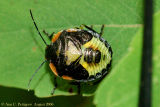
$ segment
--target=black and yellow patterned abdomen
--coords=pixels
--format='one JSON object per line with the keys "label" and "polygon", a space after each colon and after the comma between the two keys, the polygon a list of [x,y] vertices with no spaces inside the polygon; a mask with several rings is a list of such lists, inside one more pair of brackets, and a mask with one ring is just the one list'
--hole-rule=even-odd
{"label": "black and yellow patterned abdomen", "polygon": [[[111,54],[110,46],[104,45],[107,43],[103,43],[106,41],[101,41],[100,39],[93,36],[93,38],[88,42],[82,46],[82,53],[84,53],[79,63],[88,71],[90,77],[91,75],[96,76],[97,72],[98,74],[102,74],[103,76],[103,73],[107,72],[107,65],[110,64],[112,58],[110,57],[112,57]],[[89,62],[88,63],[85,59],[85,50],[87,49],[91,49],[95,51],[99,51],[101,54],[99,58],[98,56],[98,61],[99,59],[98,63],[94,62],[95,61]],[[95,59],[94,57],[93,59]]]}

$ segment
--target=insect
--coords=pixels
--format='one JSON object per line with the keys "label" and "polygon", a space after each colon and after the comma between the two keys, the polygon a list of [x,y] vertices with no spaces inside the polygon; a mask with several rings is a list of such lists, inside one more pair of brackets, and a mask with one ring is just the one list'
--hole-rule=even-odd
{"label": "insect", "polygon": [[52,92],[52,94],[57,87],[56,76],[58,76],[66,80],[71,80],[76,82],[78,87],[78,93],[80,93],[80,83],[85,82],[90,82],[99,80],[103,78],[108,72],[110,68],[112,59],[112,53],[113,55],[112,49],[108,42],[101,37],[103,33],[104,27],[104,25],[102,25],[100,33],[98,33],[90,27],[86,25],[83,25],[79,27],[75,28],[68,29],[60,31],[56,34],[53,33],[50,35],[44,31],[45,34],[51,39],[51,43],[47,44],[46,42],[39,31],[39,30],[34,20],[31,10],[30,9],[30,14],[33,21],[35,27],[46,46],[45,51],[45,60],[38,68],[32,76],[30,80],[29,81],[28,88],[30,85],[30,83],[32,79],[37,72],[45,62],[49,62],[49,65],[52,71],[55,75],[55,79],[54,83],[55,86]]}

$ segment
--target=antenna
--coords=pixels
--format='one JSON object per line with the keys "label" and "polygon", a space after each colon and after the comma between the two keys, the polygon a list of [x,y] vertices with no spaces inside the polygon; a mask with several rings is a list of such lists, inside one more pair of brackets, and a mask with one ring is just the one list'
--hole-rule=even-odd
{"label": "antenna", "polygon": [[28,92],[30,88],[30,84],[32,80],[35,75],[39,70],[46,61],[47,63],[47,60],[46,60],[44,61],[43,61],[34,73],[30,79],[28,85]]}
{"label": "antenna", "polygon": [[33,17],[31,9],[30,10],[30,14],[34,24],[36,29],[37,30],[39,34],[46,46],[47,46],[47,44],[43,37],[42,36],[37,26]]}

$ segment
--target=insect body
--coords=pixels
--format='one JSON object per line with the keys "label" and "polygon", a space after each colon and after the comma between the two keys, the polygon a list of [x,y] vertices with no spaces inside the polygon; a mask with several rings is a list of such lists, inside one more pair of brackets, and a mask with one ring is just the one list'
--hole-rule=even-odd
{"label": "insect body", "polygon": [[[63,30],[59,32],[53,36],[53,34],[50,35],[51,41],[49,45],[46,43],[38,29],[38,28],[33,18],[31,11],[30,12],[31,16],[35,26],[39,34],[46,45],[45,53],[45,57],[46,59],[35,72],[36,73],[43,64],[47,61],[49,62],[49,65],[51,69],[55,75],[67,80],[72,80],[78,82],[82,82],[95,81],[102,78],[107,74],[109,69],[111,65],[112,55],[112,51],[111,47],[108,43],[108,42],[104,40],[101,36],[103,32],[104,25],[102,26],[101,31],[102,32],[98,33],[92,29],[92,28],[85,25],[83,25],[87,30],[83,29],[82,27],[78,28]],[[29,86],[32,79],[35,74],[31,77],[31,78],[28,85]],[[55,87],[57,87],[57,83],[55,83]],[[45,31],[44,33],[48,35]]]}
{"label": "insect body", "polygon": [[98,33],[90,30],[76,29],[67,29],[69,30],[65,30],[61,31],[53,36],[51,44],[46,47],[46,56],[45,54],[46,60],[50,62],[50,67],[54,73],[56,75],[68,80],[83,81],[85,82],[95,80],[95,79],[103,77],[107,72],[111,62],[112,56],[112,51],[110,45],[103,39],[102,39]]}

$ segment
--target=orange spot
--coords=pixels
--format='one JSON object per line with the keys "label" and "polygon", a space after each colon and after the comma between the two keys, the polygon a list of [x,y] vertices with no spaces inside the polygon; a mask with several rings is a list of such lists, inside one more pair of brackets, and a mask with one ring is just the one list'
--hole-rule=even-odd
{"label": "orange spot", "polygon": [[57,76],[58,76],[58,74],[56,70],[56,68],[53,63],[50,63],[49,65],[53,73]]}
{"label": "orange spot", "polygon": [[58,32],[57,35],[56,33],[52,39],[52,42],[55,42],[59,37],[61,33],[62,32]]}
{"label": "orange spot", "polygon": [[68,76],[63,75],[62,78],[68,80],[73,80],[73,78]]}
{"label": "orange spot", "polygon": [[91,45],[90,48],[92,48],[93,50],[97,50],[99,49],[94,47],[96,46]]}

